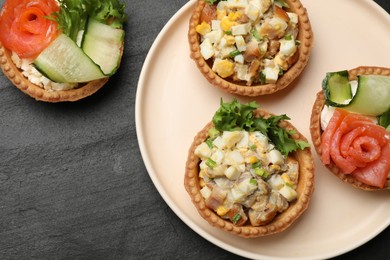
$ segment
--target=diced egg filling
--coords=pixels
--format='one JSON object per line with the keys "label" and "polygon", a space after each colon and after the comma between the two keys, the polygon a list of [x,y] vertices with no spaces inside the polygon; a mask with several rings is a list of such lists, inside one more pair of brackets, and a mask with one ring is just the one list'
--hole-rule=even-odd
{"label": "diced egg filling", "polygon": [[246,85],[275,83],[281,75],[291,67],[297,60],[298,49],[299,47],[296,39],[298,34],[298,15],[294,13],[286,11],[278,6],[272,0],[228,0],[219,2],[216,7],[216,19],[211,20],[210,24],[204,21],[195,27],[201,38],[201,42],[200,46],[201,54],[205,60],[212,62],[212,70],[223,78],[228,78],[234,81],[243,81]]}
{"label": "diced egg filling", "polygon": [[236,225],[244,225],[248,222],[253,226],[260,226],[269,223],[278,214],[286,210],[291,202],[297,199],[297,187],[299,172],[299,165],[295,159],[282,155],[262,132],[231,131],[224,131],[213,139],[209,138],[195,148],[195,155],[201,159],[199,175],[202,195],[208,207],[214,210],[221,218],[230,220]]}

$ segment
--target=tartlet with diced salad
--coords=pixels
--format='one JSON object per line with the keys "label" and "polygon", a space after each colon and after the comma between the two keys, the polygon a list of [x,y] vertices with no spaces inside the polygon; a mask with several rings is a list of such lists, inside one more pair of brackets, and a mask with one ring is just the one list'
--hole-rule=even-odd
{"label": "tartlet with diced salad", "polygon": [[50,102],[75,101],[91,95],[101,88],[118,69],[121,61],[124,45],[124,31],[123,26],[126,21],[125,5],[118,0],[45,0],[27,1],[6,0],[0,14],[0,65],[4,73],[13,83],[17,87],[25,93],[38,100]]}
{"label": "tartlet with diced salad", "polygon": [[224,103],[221,99],[221,105],[214,115],[212,121],[205,126],[196,136],[189,150],[186,166],[184,183],[185,187],[200,215],[212,225],[225,231],[247,238],[265,236],[281,232],[287,228],[307,209],[314,187],[314,168],[312,155],[306,139],[286,120],[290,119],[285,115],[276,116],[258,108],[257,103],[253,102],[245,104],[234,99],[231,103]]}
{"label": "tartlet with diced salad", "polygon": [[190,20],[188,36],[190,48],[190,55],[205,78],[213,85],[230,93],[247,96],[258,96],[273,93],[289,86],[302,72],[307,64],[313,44],[313,35],[309,19],[306,10],[299,1],[281,0],[228,0],[224,1],[212,0],[198,0]]}
{"label": "tartlet with diced salad", "polygon": [[362,66],[349,70],[345,70],[327,73],[322,83],[322,91],[318,92],[312,111],[310,131],[315,148],[322,161],[335,176],[359,189],[370,191],[390,189],[390,68]]}

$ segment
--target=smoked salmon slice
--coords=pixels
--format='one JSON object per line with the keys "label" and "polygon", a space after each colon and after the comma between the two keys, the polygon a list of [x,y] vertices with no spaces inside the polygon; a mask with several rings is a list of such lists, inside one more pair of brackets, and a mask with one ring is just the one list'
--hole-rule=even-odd
{"label": "smoked salmon slice", "polygon": [[59,33],[57,29],[57,23],[47,18],[55,12],[59,11],[59,6],[55,0],[7,0],[0,15],[0,40],[6,48],[13,51],[21,58],[34,58],[54,40]]}
{"label": "smoked salmon slice", "polygon": [[351,174],[354,178],[366,184],[380,188],[384,188],[387,180],[387,177],[390,171],[390,141],[382,149],[381,157],[377,160],[373,162],[368,164],[365,168],[359,168]]}
{"label": "smoked salmon slice", "polygon": [[370,118],[359,114],[351,113],[342,109],[336,109],[333,116],[323,134],[321,139],[322,151],[321,159],[325,164],[329,164],[331,160],[338,166],[343,173],[350,174],[358,180],[366,184],[382,188],[385,184],[388,175],[390,170],[390,138],[385,128],[378,125]]}

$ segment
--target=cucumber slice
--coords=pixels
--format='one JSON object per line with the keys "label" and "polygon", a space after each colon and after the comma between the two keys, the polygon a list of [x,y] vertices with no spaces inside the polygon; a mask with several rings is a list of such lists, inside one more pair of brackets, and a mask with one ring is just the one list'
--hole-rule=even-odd
{"label": "cucumber slice", "polygon": [[76,44],[69,37],[64,34],[60,34],[36,59],[33,63],[38,70],[54,82],[65,83],[87,82],[106,77],[101,70]]}
{"label": "cucumber slice", "polygon": [[352,112],[360,113],[365,115],[378,116],[384,113],[390,109],[390,76],[372,75],[359,75],[358,78],[358,86],[357,91],[352,100],[348,105],[344,107],[346,109]]}
{"label": "cucumber slice", "polygon": [[124,39],[124,30],[120,29],[113,28],[110,26],[99,22],[93,19],[89,19],[87,25],[86,30],[82,44],[82,48],[87,55],[97,64],[98,64],[104,73],[109,76],[114,74],[118,68],[120,64],[122,54]]}
{"label": "cucumber slice", "polygon": [[348,76],[348,70],[333,72],[327,73],[325,78],[322,83],[323,92],[326,100],[326,103],[331,106],[338,107],[342,107],[347,105],[352,97],[351,87]]}
{"label": "cucumber slice", "polygon": [[378,117],[378,124],[384,127],[385,129],[386,127],[389,132],[390,128],[390,108],[389,110],[382,114]]}

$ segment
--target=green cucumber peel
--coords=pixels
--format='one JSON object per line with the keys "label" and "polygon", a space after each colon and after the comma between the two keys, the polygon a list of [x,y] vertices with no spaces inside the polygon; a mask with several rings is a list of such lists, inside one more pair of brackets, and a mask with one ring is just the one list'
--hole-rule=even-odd
{"label": "green cucumber peel", "polygon": [[331,106],[338,107],[343,107],[349,104],[344,101],[352,98],[352,93],[347,70],[332,72],[327,73],[322,83],[323,95],[324,93],[326,104]]}

